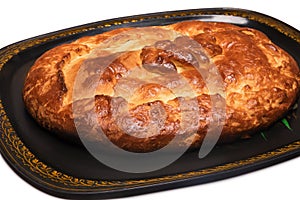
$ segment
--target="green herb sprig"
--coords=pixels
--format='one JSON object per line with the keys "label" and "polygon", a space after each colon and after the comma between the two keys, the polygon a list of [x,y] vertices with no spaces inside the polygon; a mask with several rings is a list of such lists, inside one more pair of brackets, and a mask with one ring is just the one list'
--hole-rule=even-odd
{"label": "green herb sprig", "polygon": [[287,119],[285,118],[284,117],[281,121],[285,126],[286,127],[290,130],[292,131],[292,129]]}

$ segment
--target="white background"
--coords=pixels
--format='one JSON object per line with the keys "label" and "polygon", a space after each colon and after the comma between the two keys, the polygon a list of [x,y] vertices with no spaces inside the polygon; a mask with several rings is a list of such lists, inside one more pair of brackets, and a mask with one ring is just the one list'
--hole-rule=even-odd
{"label": "white background", "polygon": [[[299,8],[295,3],[298,1],[292,0],[277,1],[251,0],[161,0],[134,1],[128,0],[115,1],[117,0],[97,1],[84,0],[80,1],[66,1],[60,0],[42,1],[22,0],[18,1],[14,0],[8,0],[0,2],[0,48],[15,42],[35,36],[62,29],[91,22],[118,17],[155,12],[173,10],[216,7],[233,7],[254,10],[272,16],[285,22],[300,30],[300,19]],[[300,157],[292,160],[261,170],[233,178],[206,184],[178,189],[131,197],[129,199],[141,200],[150,199],[182,199],[186,198],[209,199],[262,199],[299,199],[299,191],[300,185],[299,183]],[[0,156],[0,199],[8,199],[55,200],[56,198],[41,192],[28,184],[16,175]]]}

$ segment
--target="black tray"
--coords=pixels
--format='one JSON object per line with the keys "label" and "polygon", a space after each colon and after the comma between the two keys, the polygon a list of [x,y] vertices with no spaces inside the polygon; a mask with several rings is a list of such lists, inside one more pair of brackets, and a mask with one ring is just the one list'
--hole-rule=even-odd
{"label": "black tray", "polygon": [[300,155],[300,136],[299,109],[292,111],[285,118],[293,130],[289,130],[280,120],[262,133],[255,134],[252,138],[221,146],[216,146],[208,156],[200,160],[197,151],[191,151],[186,153],[174,163],[160,170],[147,173],[125,173],[110,168],[102,164],[95,159],[84,149],[66,142],[38,126],[35,122],[26,112],[21,97],[21,93],[25,76],[31,65],[42,53],[55,46],[72,41],[83,36],[96,34],[121,27],[136,26],[163,25],[188,20],[220,21],[229,22],[233,24],[255,28],[267,34],[272,41],[284,49],[294,57],[300,67],[300,32],[284,23],[268,16],[248,10],[214,8],[205,9],[178,11],[141,15],[108,20],[75,27],[36,37],[13,44],[0,50],[0,151],[2,155],[15,172],[35,187],[51,195],[66,198],[82,198],[89,199],[119,197],[156,191],[198,184],[218,180],[252,171],[275,164]]}

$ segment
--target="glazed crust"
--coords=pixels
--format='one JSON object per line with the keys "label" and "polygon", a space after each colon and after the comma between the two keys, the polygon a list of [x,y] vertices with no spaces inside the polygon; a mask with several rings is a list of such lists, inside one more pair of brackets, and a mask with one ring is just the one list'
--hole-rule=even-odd
{"label": "glazed crust", "polygon": [[[193,21],[188,21],[166,26],[154,27],[156,36],[163,39],[146,45],[140,42],[128,46],[126,42],[130,40],[136,28],[123,28],[92,36],[84,37],[70,43],[58,46],[44,53],[34,64],[29,71],[24,84],[23,96],[26,108],[31,115],[41,126],[66,138],[71,139],[78,138],[77,131],[83,132],[82,136],[91,141],[103,142],[103,135],[98,133],[99,127],[111,142],[126,150],[136,152],[147,152],[156,150],[165,146],[178,134],[180,139],[173,144],[175,148],[188,145],[199,147],[204,138],[212,121],[212,98],[217,102],[223,102],[226,107],[222,124],[223,128],[218,143],[233,141],[267,127],[285,114],[293,104],[298,96],[300,79],[299,69],[295,60],[285,51],[271,42],[266,35],[257,30],[246,28],[224,23]],[[213,64],[218,71],[224,86],[224,94],[210,91],[207,85],[210,70]],[[74,83],[79,80],[83,80],[79,87]],[[98,47],[104,44],[108,46],[105,50]],[[93,88],[92,92],[85,88]],[[201,45],[200,51],[196,44]],[[73,123],[76,117],[77,123]],[[83,65],[86,69],[82,71]]]}

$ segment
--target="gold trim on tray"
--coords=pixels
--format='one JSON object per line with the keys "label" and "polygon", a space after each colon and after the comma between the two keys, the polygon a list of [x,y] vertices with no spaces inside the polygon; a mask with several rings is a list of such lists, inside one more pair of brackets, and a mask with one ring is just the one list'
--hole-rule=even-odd
{"label": "gold trim on tray", "polygon": [[[297,141],[280,148],[242,160],[217,166],[190,172],[156,178],[152,178],[139,180],[114,181],[98,180],[92,180],[74,177],[58,171],[47,165],[38,159],[26,146],[15,131],[8,117],[0,98],[0,141],[5,151],[13,162],[21,168],[20,163],[32,172],[27,174],[31,178],[49,186],[69,191],[83,191],[106,190],[112,190],[120,188],[132,188],[138,186],[144,186],[164,182],[178,181],[225,171],[241,167],[272,158],[300,149],[300,141]],[[140,17],[141,16],[111,20],[107,22],[96,25],[92,24],[88,26],[69,29],[58,33],[54,33],[17,43],[0,50],[0,71],[5,64],[13,57],[22,51],[29,48],[49,41],[67,36],[101,28],[135,23],[149,19],[159,19],[186,16],[217,15],[222,15],[239,16],[265,24],[277,30],[296,41],[300,44],[300,33],[286,25],[277,21],[274,19],[258,13],[241,10],[224,10],[205,10],[181,11],[171,12],[168,14],[159,14]]]}
{"label": "gold trim on tray", "polygon": [[[108,190],[114,189],[120,187],[124,187],[128,188],[143,185],[153,184],[163,182],[167,182],[171,181],[188,179],[189,178],[202,176],[228,170],[247,165],[268,159],[277,156],[279,156],[286,153],[300,148],[300,141],[297,141],[281,148],[246,159],[213,167],[191,172],[157,178],[153,178],[141,180],[115,181],[87,180],[87,179],[77,178],[63,173],[56,170],[48,166],[42,162],[28,149],[17,135],[12,126],[6,114],[1,99],[0,102],[0,112],[2,139],[10,149],[10,151],[14,153],[18,159],[20,159],[24,166],[26,166],[32,171],[44,178],[49,179],[54,182],[60,183],[66,186],[79,187],[85,187],[97,188],[101,187],[101,189]],[[78,190],[79,188],[75,189]]]}

